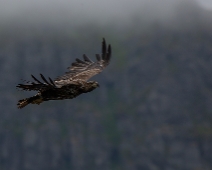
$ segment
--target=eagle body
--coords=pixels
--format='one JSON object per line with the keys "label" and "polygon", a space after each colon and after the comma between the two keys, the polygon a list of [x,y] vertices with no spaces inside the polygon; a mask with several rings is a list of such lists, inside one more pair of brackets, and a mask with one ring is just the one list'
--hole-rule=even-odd
{"label": "eagle body", "polygon": [[21,108],[25,107],[28,104],[38,104],[38,105],[44,101],[53,100],[57,100],[72,99],[78,96],[83,93],[91,92],[92,91],[99,86],[97,82],[93,82],[91,81],[89,82],[81,82],[77,84],[71,84],[63,86],[60,88],[50,88],[39,92],[34,96],[29,98],[23,99],[18,102],[18,107]]}
{"label": "eagle body", "polygon": [[91,92],[92,91],[99,86],[98,82],[92,81],[86,81],[93,76],[101,72],[109,63],[111,55],[111,48],[109,44],[107,51],[106,48],[106,43],[103,38],[102,47],[102,55],[96,54],[97,62],[94,62],[85,55],[83,55],[84,61],[76,58],[76,62],[72,63],[72,66],[68,68],[71,71],[66,72],[66,74],[55,79],[54,82],[50,77],[48,81],[42,74],[40,74],[41,78],[44,82],[42,82],[36,78],[32,75],[31,75],[35,82],[30,82],[26,84],[19,84],[15,87],[28,91],[38,91],[38,93],[34,96],[20,100],[18,102],[18,108],[22,108],[29,104],[39,104],[45,101],[52,100],[57,100],[72,99],[78,96],[83,93]]}
{"label": "eagle body", "polygon": [[60,88],[56,88],[48,89],[44,91],[37,93],[42,97],[43,101],[54,100],[58,100],[71,99],[76,97],[83,93],[91,92],[93,90],[98,87],[98,83],[96,82],[82,82],[84,83],[76,84],[71,84],[63,86]]}

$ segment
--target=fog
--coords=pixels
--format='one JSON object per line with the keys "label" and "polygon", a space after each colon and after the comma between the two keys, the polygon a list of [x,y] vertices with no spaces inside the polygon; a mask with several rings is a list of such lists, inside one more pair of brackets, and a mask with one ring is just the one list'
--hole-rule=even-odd
{"label": "fog", "polygon": [[100,24],[106,24],[110,23],[114,21],[118,25],[127,24],[131,19],[137,15],[142,18],[146,20],[169,20],[173,18],[176,14],[181,12],[178,8],[179,4],[185,3],[186,8],[190,8],[194,4],[202,8],[212,9],[212,2],[208,0],[159,0],[132,0],[134,1],[124,0],[121,1],[117,0],[109,0],[105,1],[91,0],[88,1],[84,0],[71,0],[73,1],[65,0],[58,1],[54,0],[18,0],[20,1],[10,0],[6,1],[0,0],[0,19],[1,23],[21,23],[38,24],[42,23],[47,25],[58,24],[63,24],[78,25],[83,23],[96,22]]}

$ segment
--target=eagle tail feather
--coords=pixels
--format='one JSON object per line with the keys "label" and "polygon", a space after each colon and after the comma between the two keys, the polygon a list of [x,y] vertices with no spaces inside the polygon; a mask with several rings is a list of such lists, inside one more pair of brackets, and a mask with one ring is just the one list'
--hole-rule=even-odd
{"label": "eagle tail feather", "polygon": [[18,101],[18,105],[17,103],[19,109],[20,109],[26,106],[31,103],[32,104],[38,104],[38,105],[43,102],[42,97],[37,95],[29,98],[27,98],[23,99]]}

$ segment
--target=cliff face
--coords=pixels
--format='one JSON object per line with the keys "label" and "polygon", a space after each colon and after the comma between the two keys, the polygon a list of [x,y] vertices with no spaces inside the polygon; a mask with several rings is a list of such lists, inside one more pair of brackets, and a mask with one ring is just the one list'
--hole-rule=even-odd
{"label": "cliff face", "polygon": [[97,31],[92,26],[88,26],[90,31],[85,37],[83,28],[75,30],[77,35],[65,36],[62,32],[53,35],[41,36],[24,33],[16,36],[4,35],[0,42],[0,68],[1,90],[0,105],[1,109],[0,120],[0,170],[34,170],[59,169],[64,170],[71,169],[75,170],[88,169],[140,169],[145,170],[180,169],[184,170],[189,169],[212,169],[212,78],[212,32],[207,22],[194,28],[188,27],[184,30],[156,24],[151,25],[150,29],[139,31],[142,27],[135,29],[134,25],[123,34],[112,31],[106,39],[113,46],[113,56],[110,66],[100,75],[93,78],[100,83],[100,87],[91,93],[82,95],[73,100],[55,101],[46,102],[40,105],[30,105],[20,111],[15,107],[17,100],[34,94],[20,92],[15,89],[15,85],[21,82],[20,78],[30,80],[30,74],[38,75],[42,73],[53,78],[64,73],[65,69],[76,57],[80,57],[84,53],[88,53],[90,58],[94,54],[99,52],[101,37],[107,30]]}

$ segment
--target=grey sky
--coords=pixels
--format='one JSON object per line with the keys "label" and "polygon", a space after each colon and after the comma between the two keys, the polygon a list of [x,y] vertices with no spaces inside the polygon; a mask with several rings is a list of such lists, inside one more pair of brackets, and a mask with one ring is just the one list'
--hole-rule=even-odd
{"label": "grey sky", "polygon": [[204,7],[208,9],[212,9],[212,1],[210,0],[198,0],[199,3]]}
{"label": "grey sky", "polygon": [[[106,0],[102,1],[98,0],[0,0],[0,19],[9,20],[18,18],[19,20],[23,17],[46,21],[53,20],[61,20],[72,19],[75,24],[81,20],[94,20],[99,19],[99,22],[104,22],[108,20],[121,18],[126,20],[138,11],[148,11],[143,15],[150,15],[154,17],[166,17],[172,14],[176,5],[181,1],[187,1],[185,0]],[[189,1],[196,1],[200,4],[205,8],[212,10],[212,0],[186,0]]]}

